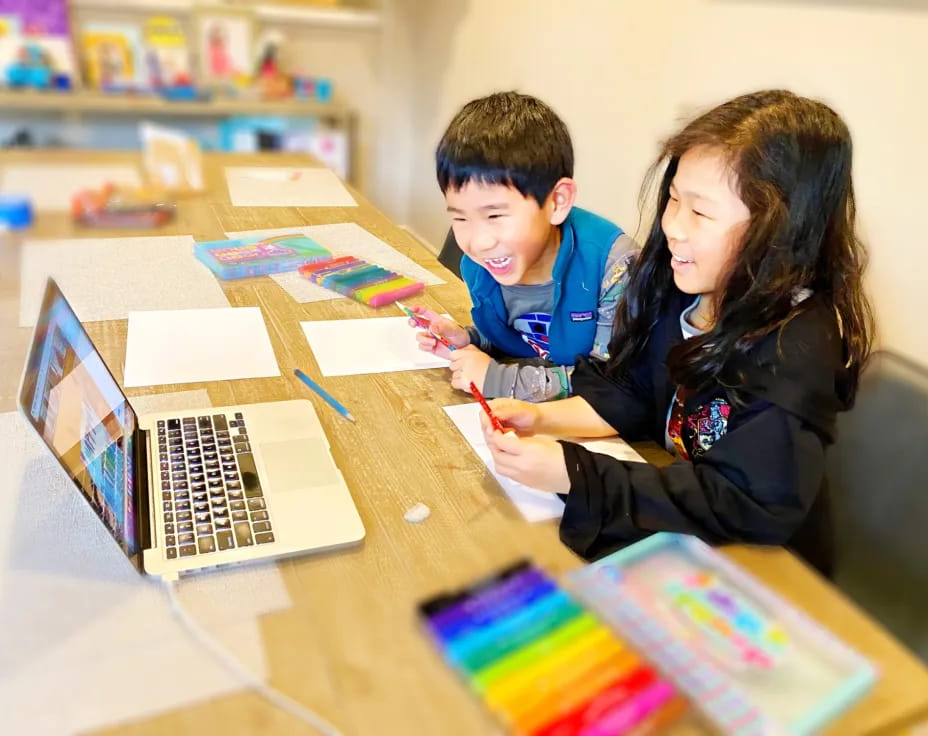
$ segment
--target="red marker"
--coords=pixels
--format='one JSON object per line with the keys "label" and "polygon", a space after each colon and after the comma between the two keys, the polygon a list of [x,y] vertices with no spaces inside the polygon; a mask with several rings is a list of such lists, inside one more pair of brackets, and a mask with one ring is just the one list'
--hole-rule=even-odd
{"label": "red marker", "polygon": [[507,431],[498,418],[494,415],[485,398],[473,382],[471,382],[469,386],[469,390],[474,397],[481,405],[483,409],[486,413],[494,429],[504,433]]}
{"label": "red marker", "polygon": [[406,306],[397,301],[396,304],[407,316],[415,322],[418,327],[425,330],[441,344],[446,347],[450,351],[456,350],[456,347],[445,338],[439,334],[433,331],[429,322]]}

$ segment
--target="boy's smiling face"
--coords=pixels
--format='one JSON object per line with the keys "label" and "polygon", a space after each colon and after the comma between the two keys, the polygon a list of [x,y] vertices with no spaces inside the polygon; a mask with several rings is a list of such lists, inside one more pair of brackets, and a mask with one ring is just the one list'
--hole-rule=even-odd
{"label": "boy's smiling face", "polygon": [[516,189],[510,186],[469,181],[458,189],[450,188],[445,192],[447,209],[452,218],[452,227],[457,243],[465,254],[488,271],[502,285],[543,283],[550,280],[560,240],[559,225],[567,215],[556,206],[554,191],[541,207],[532,197],[525,197]]}

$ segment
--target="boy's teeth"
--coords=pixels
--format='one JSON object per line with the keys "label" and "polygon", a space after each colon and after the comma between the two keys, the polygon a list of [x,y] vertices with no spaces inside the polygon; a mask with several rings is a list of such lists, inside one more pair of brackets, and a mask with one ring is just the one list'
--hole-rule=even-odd
{"label": "boy's teeth", "polygon": [[689,263],[693,261],[690,259],[685,259],[680,257],[676,255],[672,255],[673,259],[679,262],[684,263]]}
{"label": "boy's teeth", "polygon": [[500,267],[504,266],[510,262],[511,257],[505,257],[501,258],[485,259],[487,263],[495,267]]}

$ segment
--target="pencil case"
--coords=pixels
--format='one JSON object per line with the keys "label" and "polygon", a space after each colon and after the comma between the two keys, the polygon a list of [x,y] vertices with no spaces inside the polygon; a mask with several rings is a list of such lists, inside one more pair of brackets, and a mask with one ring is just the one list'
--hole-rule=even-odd
{"label": "pencil case", "polygon": [[424,290],[424,283],[401,275],[382,267],[351,256],[342,256],[301,266],[298,270],[300,274],[314,283],[373,307],[379,307],[416,294]]}
{"label": "pencil case", "polygon": [[224,280],[237,279],[296,270],[302,265],[332,259],[331,252],[303,234],[288,234],[266,238],[254,237],[195,243],[194,255],[219,278]]}
{"label": "pencil case", "polygon": [[660,532],[567,575],[565,583],[578,599],[601,615],[622,636],[632,642],[659,667],[721,733],[754,736],[770,734],[805,736],[815,732],[865,694],[876,679],[876,671],[868,661],[712,547],[692,536]]}
{"label": "pencil case", "polygon": [[522,561],[466,588],[437,596],[420,604],[419,613],[428,632],[446,660],[510,733],[522,736],[560,736],[567,733],[594,736],[658,732],[690,710],[677,687],[573,595],[531,562]]}

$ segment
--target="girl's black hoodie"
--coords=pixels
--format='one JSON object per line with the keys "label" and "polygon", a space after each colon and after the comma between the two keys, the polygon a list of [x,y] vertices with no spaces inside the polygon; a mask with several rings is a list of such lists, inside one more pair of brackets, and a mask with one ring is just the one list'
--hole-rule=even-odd
{"label": "girl's black hoodie", "polygon": [[[571,485],[559,533],[563,542],[583,557],[593,560],[658,530],[691,533],[711,543],[733,542],[790,545],[827,572],[830,546],[826,497],[823,492],[826,446],[834,441],[836,414],[850,407],[843,343],[835,314],[823,300],[813,295],[803,303],[805,309],[780,329],[758,342],[746,356],[726,368],[723,379],[694,392],[683,391],[678,435],[690,460],[680,460],[666,467],[620,461],[562,441]],[[581,396],[627,441],[654,440],[664,447],[668,413],[678,388],[670,379],[666,362],[668,351],[683,339],[679,316],[694,298],[678,292],[671,297],[646,346],[644,355],[619,377],[606,377],[603,362],[581,358],[573,375],[573,392]]]}

